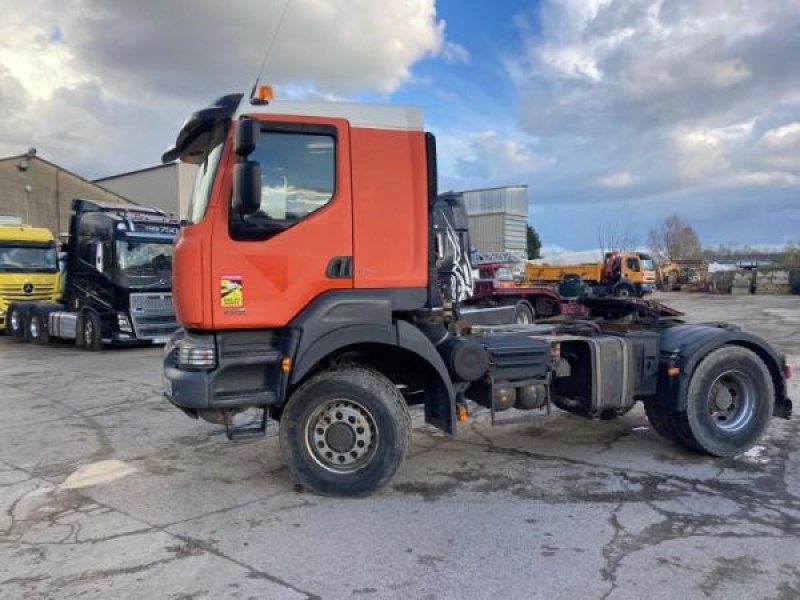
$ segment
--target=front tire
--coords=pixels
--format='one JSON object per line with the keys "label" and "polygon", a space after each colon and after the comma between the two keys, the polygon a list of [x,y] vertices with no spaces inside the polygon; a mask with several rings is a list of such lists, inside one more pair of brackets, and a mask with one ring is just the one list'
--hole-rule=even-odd
{"label": "front tire", "polygon": [[365,496],[381,488],[391,479],[401,464],[410,445],[410,418],[405,400],[390,380],[376,371],[355,367],[322,372],[300,386],[291,396],[282,413],[279,433],[280,441],[290,472],[298,482],[321,495],[348,497]]}
{"label": "front tire", "polygon": [[514,324],[525,325],[530,324],[534,322],[534,311],[532,306],[526,301],[522,300],[515,305],[514,320]]}
{"label": "front tire", "polygon": [[21,307],[15,304],[12,304],[9,309],[7,316],[7,321],[6,326],[8,334],[16,340],[21,340],[25,339],[26,323],[25,324],[24,312]]}
{"label": "front tire", "polygon": [[690,381],[687,399],[687,412],[677,415],[676,428],[685,446],[719,457],[731,457],[746,451],[756,444],[766,431],[774,408],[774,389],[769,371],[763,361],[751,351],[741,347],[730,346],[714,350],[699,364]]}
{"label": "front tire", "polygon": [[96,313],[92,311],[86,311],[81,320],[81,328],[79,332],[81,340],[81,346],[90,351],[97,351],[101,350],[103,346],[102,339],[102,332],[100,319]]}

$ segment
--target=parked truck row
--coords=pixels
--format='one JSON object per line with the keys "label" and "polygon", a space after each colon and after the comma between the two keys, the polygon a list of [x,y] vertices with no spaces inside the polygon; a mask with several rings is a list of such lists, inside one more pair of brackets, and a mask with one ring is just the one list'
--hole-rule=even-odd
{"label": "parked truck row", "polygon": [[64,273],[63,294],[55,241],[48,230],[23,227],[0,229],[0,309],[5,309],[5,325],[9,334],[21,340],[44,344],[55,338],[70,340],[88,350],[100,350],[104,344],[164,343],[177,327],[172,301],[171,284],[173,241],[179,229],[178,220],[158,210],[136,206],[106,205],[76,198],[72,206]]}
{"label": "parked truck row", "polygon": [[[270,101],[260,92],[249,102],[239,94],[226,96],[188,117],[164,161],[184,160],[200,167],[188,223],[178,234],[174,258],[174,303],[181,326],[164,348],[164,395],[189,416],[224,425],[232,437],[236,437],[235,415],[253,406],[280,423],[280,442],[292,475],[301,483],[320,494],[355,496],[372,493],[391,480],[410,447],[409,406],[422,404],[427,422],[451,434],[468,415],[471,400],[495,413],[512,408],[546,412],[554,407],[595,420],[617,417],[641,401],[654,429],[670,440],[715,456],[733,456],[753,446],[762,437],[772,416],[790,417],[786,361],[767,342],[730,324],[683,324],[676,314],[639,300],[610,297],[583,300],[587,314],[506,325],[476,325],[467,318],[476,290],[465,269],[470,248],[453,212],[460,211],[458,198],[438,195],[435,137],[424,130],[421,113],[413,107]],[[523,297],[507,304],[516,308]]]}

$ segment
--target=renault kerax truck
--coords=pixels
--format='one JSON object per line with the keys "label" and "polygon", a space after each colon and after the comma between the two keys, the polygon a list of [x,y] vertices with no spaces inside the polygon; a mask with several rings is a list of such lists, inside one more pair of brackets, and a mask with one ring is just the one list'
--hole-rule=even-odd
{"label": "renault kerax truck", "polygon": [[435,137],[424,129],[421,111],[412,107],[356,104],[267,101],[268,92],[250,99],[230,94],[188,117],[165,161],[178,159],[198,165],[199,173],[190,209],[190,224],[180,230],[175,247],[173,294],[180,328],[164,348],[165,396],[188,415],[225,426],[235,439],[234,415],[252,407],[279,422],[280,443],[295,480],[318,493],[345,496],[367,495],[390,481],[410,447],[409,406],[422,405],[427,422],[453,435],[476,402],[495,414],[512,409],[542,412],[558,409],[597,420],[616,418],[641,401],[655,430],[669,439],[713,456],[735,456],[760,441],[772,417],[790,417],[786,380],[790,373],[783,357],[761,338],[727,324],[686,324],[638,300],[612,297],[589,301],[589,315],[507,325],[470,325],[462,319],[460,301],[448,277],[439,277],[443,254],[437,245],[433,214],[438,199]]}

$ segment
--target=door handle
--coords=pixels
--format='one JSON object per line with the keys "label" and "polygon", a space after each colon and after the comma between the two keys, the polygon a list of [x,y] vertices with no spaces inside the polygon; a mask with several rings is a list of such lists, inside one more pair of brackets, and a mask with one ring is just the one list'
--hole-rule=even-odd
{"label": "door handle", "polygon": [[347,279],[352,278],[352,256],[338,256],[332,258],[328,264],[326,270],[326,277],[333,279]]}

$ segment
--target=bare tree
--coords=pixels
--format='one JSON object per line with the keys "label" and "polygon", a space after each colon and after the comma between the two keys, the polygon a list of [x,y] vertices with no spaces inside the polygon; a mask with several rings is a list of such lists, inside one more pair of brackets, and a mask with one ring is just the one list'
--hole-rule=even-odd
{"label": "bare tree", "polygon": [[631,230],[629,223],[622,224],[618,222],[601,222],[598,226],[597,234],[598,236],[598,242],[601,254],[601,258],[604,259],[607,252],[614,251],[618,251],[622,252],[634,250],[638,243],[638,238]]}
{"label": "bare tree", "polygon": [[677,215],[673,214],[665,219],[664,223],[658,227],[650,230],[648,238],[648,244],[652,252],[660,262],[691,258],[697,258],[701,256],[703,250],[698,235],[692,226],[684,221]]}

